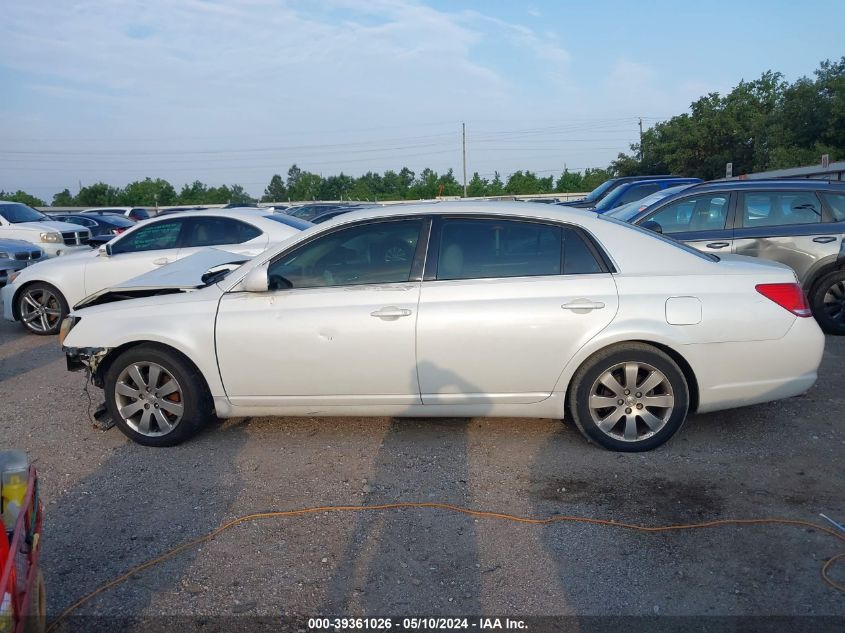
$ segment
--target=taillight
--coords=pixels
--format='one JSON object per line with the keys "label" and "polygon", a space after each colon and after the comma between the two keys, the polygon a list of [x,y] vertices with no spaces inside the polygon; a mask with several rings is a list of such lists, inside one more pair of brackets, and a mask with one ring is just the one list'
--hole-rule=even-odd
{"label": "taillight", "polygon": [[772,284],[760,284],[756,285],[756,290],[761,294],[790,312],[800,317],[811,317],[811,312],[806,302],[801,288],[798,283],[776,283]]}
{"label": "taillight", "polygon": [[118,235],[125,231],[126,230],[125,227],[119,227],[113,229],[113,234]]}

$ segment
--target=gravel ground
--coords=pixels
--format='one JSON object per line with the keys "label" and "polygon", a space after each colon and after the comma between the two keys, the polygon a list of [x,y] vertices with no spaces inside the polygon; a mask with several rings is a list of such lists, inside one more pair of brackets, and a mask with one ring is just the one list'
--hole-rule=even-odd
{"label": "gravel ground", "polygon": [[[524,515],[572,514],[653,525],[735,517],[782,517],[819,522],[819,511],[845,521],[845,435],[843,431],[845,338],[829,337],[819,382],[806,396],[767,405],[692,417],[674,440],[649,454],[619,455],[588,446],[574,428],[551,420],[499,419],[406,420],[379,418],[260,418],[231,420],[215,425],[177,449],[149,449],[131,443],[115,429],[104,432],[91,427],[82,374],[67,372],[55,339],[27,335],[18,326],[3,321],[0,325],[0,435],[3,444],[25,449],[40,469],[46,512],[43,564],[51,616],[125,570],[243,513],[340,504],[368,505],[397,501],[437,501]],[[78,613],[116,616],[313,615],[423,616],[459,614],[527,615],[845,615],[845,597],[823,583],[818,571],[825,560],[843,549],[831,538],[812,530],[784,526],[736,527],[648,535],[588,525],[533,526],[425,509],[267,519],[237,526],[209,543],[135,576],[84,605]],[[845,564],[833,576],[845,583]],[[101,401],[99,390],[91,388],[95,405]]]}

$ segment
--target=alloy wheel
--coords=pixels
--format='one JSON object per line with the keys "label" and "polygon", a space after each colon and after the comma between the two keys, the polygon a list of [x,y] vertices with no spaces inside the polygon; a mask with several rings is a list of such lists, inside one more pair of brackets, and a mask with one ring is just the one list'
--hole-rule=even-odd
{"label": "alloy wheel", "polygon": [[603,433],[614,439],[629,442],[642,441],[655,435],[667,424],[674,410],[675,400],[671,384],[662,372],[649,364],[638,362],[623,362],[615,365],[600,375],[592,385],[589,398],[589,410],[593,421]]}
{"label": "alloy wheel", "polygon": [[831,320],[845,323],[845,281],[841,280],[837,280],[827,290],[823,299],[824,309],[827,315]]}
{"label": "alloy wheel", "polygon": [[28,328],[34,331],[45,333],[54,329],[62,317],[61,303],[58,297],[52,292],[45,288],[33,288],[23,293],[20,303],[20,319]]}
{"label": "alloy wheel", "polygon": [[173,375],[162,366],[151,362],[138,362],[129,365],[121,371],[115,384],[115,401],[119,414],[130,428],[143,435],[151,437],[166,435],[172,431],[181,421],[184,411],[182,389]]}

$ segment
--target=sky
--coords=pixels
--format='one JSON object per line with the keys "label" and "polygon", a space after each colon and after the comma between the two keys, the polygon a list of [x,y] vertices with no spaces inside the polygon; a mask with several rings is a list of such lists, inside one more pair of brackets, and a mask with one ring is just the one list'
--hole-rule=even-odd
{"label": "sky", "polygon": [[467,171],[487,177],[527,169],[545,175],[606,165],[638,138],[638,119],[647,127],[687,110],[691,101],[710,92],[727,92],[741,80],[753,80],[769,69],[779,71],[790,81],[814,71],[821,60],[842,57],[841,0],[723,2],[534,0],[515,1],[379,0],[4,0],[0,32],[0,190],[24,190],[48,201],[56,192],[102,181],[118,186],[147,176],[165,178],[176,186],[198,179],[211,185],[239,184],[259,196],[275,172],[284,175],[291,164],[324,175],[431,167],[440,173],[450,168],[462,179],[461,123],[466,123]]}

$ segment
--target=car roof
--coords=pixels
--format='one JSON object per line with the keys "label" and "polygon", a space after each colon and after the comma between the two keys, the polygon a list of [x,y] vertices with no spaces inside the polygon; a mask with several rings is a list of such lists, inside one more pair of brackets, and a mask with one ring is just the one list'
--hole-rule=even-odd
{"label": "car roof", "polygon": [[565,221],[582,224],[590,218],[599,217],[593,211],[549,205],[528,205],[521,202],[509,201],[488,201],[462,200],[460,201],[441,201],[436,204],[425,202],[390,205],[351,210],[319,226],[338,225],[362,219],[369,219],[399,217],[413,215],[442,215],[447,214],[508,216]]}
{"label": "car roof", "polygon": [[702,190],[723,189],[800,189],[804,190],[827,189],[845,189],[845,182],[811,179],[755,179],[751,180],[725,180],[704,182],[694,185],[687,190],[689,192]]}

